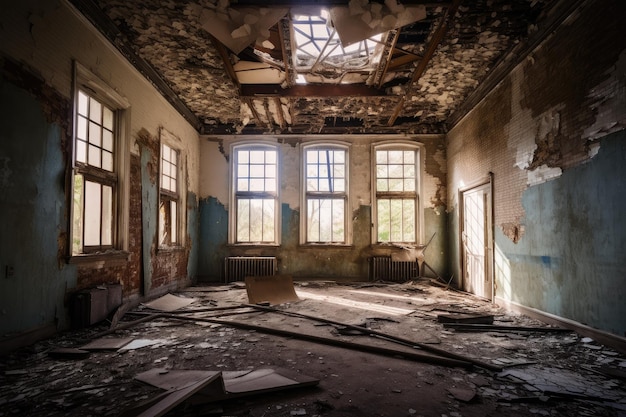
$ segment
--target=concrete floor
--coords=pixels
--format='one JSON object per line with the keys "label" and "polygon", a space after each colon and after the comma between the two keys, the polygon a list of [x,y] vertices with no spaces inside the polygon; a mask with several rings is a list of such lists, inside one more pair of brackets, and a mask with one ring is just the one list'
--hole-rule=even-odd
{"label": "concrete floor", "polygon": [[[186,320],[165,317],[153,318],[104,336],[110,322],[68,332],[0,357],[0,416],[22,415],[35,416],[108,416],[137,414],[133,407],[159,396],[163,391],[134,379],[139,373],[155,368],[222,371],[250,370],[262,368],[283,369],[320,380],[316,386],[298,388],[214,403],[194,405],[189,400],[166,414],[174,416],[426,416],[430,417],[489,416],[626,416],[626,385],[623,380],[605,375],[609,371],[626,373],[626,359],[613,350],[570,332],[519,331],[515,332],[467,332],[446,328],[438,319],[438,315],[464,313],[494,315],[494,324],[508,326],[543,327],[547,325],[523,316],[507,312],[482,299],[436,286],[426,281],[400,284],[312,281],[294,283],[299,300],[274,307],[284,311],[310,315],[353,325],[367,324],[372,330],[443,350],[480,363],[469,368],[451,363],[424,363],[440,359],[414,358],[410,354],[425,354],[424,350],[365,335],[341,335],[341,328],[301,317],[245,309],[192,312],[217,307],[239,306],[249,302],[244,284],[192,287],[174,295],[195,301],[183,309]],[[385,355],[307,341],[202,320],[234,320],[241,323],[399,351]],[[57,359],[51,355],[59,348],[78,348],[99,337],[146,341],[144,347],[92,352],[85,358]],[[155,310],[140,306],[126,313],[119,325],[144,317]]]}

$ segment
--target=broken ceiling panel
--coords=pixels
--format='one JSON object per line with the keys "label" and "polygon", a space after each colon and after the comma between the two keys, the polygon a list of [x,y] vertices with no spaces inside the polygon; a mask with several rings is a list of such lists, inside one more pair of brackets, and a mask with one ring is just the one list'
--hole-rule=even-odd
{"label": "broken ceiling panel", "polygon": [[[143,73],[157,85],[167,85],[176,99],[200,120],[200,133],[317,133],[321,132],[370,133],[445,132],[447,119],[486,78],[513,47],[533,34],[554,5],[562,5],[556,0],[479,0],[463,3],[451,17],[446,31],[432,54],[425,54],[450,5],[455,3],[409,1],[398,3],[392,0],[381,2],[353,0],[346,22],[358,18],[365,23],[368,19],[364,14],[373,10],[414,9],[419,11],[419,20],[406,24],[396,19],[388,36],[380,38],[378,64],[363,71],[343,71],[342,79],[329,72],[330,64],[305,74],[306,85],[294,84],[296,74],[289,3],[274,8],[261,1],[248,0],[237,10],[228,1],[192,0],[182,3],[172,0],[126,2],[122,0],[70,0],[116,45],[124,45],[154,70],[152,74]],[[336,28],[348,42],[366,35],[363,31],[350,28],[347,35],[343,29],[351,26],[339,24]],[[319,11],[321,2],[304,3]],[[227,20],[234,25],[217,30]],[[242,43],[237,46],[230,43],[236,38]]]}

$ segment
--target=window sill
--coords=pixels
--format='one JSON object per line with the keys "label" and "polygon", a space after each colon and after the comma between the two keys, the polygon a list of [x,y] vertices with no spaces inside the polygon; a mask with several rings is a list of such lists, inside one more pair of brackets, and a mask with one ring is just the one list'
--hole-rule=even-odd
{"label": "window sill", "polygon": [[99,268],[124,265],[129,261],[130,253],[125,251],[111,251],[109,252],[97,253],[91,254],[73,255],[68,258],[67,263],[75,265],[97,267]]}
{"label": "window sill", "polygon": [[350,244],[342,244],[322,243],[303,243],[299,245],[299,248],[306,249],[341,249],[350,250],[354,249],[354,246]]}
{"label": "window sill", "polygon": [[186,249],[185,248],[184,246],[161,246],[157,248],[157,254],[158,252],[169,253],[178,252],[182,252]]}

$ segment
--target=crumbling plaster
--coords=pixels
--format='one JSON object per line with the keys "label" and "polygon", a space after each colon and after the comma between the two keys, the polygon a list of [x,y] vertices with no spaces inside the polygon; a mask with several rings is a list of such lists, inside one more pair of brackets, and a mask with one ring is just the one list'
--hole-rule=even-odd
{"label": "crumbling plaster", "polygon": [[[235,85],[225,71],[222,59],[203,26],[202,16],[211,15],[203,12],[218,8],[217,1],[201,0],[183,4],[170,0],[156,3],[147,1],[127,2],[120,0],[98,0],[98,4],[140,56],[153,66],[204,125],[205,133],[243,133],[246,125],[265,133],[321,133],[327,122],[324,118],[350,119],[356,122],[345,129],[349,133],[361,134],[374,133],[397,133],[399,129],[406,134],[445,133],[445,120],[471,90],[477,86],[502,54],[530,33],[542,12],[553,4],[554,0],[519,1],[487,0],[474,1],[471,5],[462,5],[424,74],[414,86],[406,85],[416,64],[397,70],[395,79],[386,78],[386,97],[314,98],[282,98],[286,124],[282,125],[276,118],[267,119],[265,104],[272,108],[275,103],[255,100],[253,105],[261,116],[258,121],[241,101]],[[430,5],[427,9],[432,32],[436,29],[447,7]],[[416,44],[403,43],[401,47],[418,54],[423,54],[427,46],[419,39]],[[406,98],[393,128],[388,126],[402,97]],[[231,54],[230,59],[235,64],[239,59]],[[229,2],[219,2],[220,8]]]}

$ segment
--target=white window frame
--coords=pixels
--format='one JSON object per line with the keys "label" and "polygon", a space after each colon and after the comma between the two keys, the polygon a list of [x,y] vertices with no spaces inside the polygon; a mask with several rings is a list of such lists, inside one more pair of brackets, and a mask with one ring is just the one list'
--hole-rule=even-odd
{"label": "white window frame", "polygon": [[[282,206],[280,198],[281,180],[281,153],[278,145],[274,143],[267,143],[260,141],[235,143],[231,145],[230,172],[230,182],[229,186],[230,194],[229,223],[229,244],[245,246],[276,246],[280,245],[281,233],[280,223]],[[241,192],[237,190],[237,185],[238,151],[247,150],[251,151],[255,150],[272,151],[276,152],[275,192]],[[253,197],[271,199],[274,201],[274,217],[273,221],[274,239],[271,241],[238,241],[237,236],[238,220],[238,204],[239,198],[246,198],[244,197],[255,198]]]}
{"label": "white window frame", "polygon": [[[350,145],[342,142],[333,142],[325,141],[323,142],[313,142],[303,145],[301,151],[301,185],[300,244],[305,245],[338,245],[336,246],[350,245],[352,238],[351,222],[349,221],[351,217],[350,198]],[[344,167],[344,190],[338,192],[333,190],[325,191],[308,191],[308,168],[307,151],[310,150],[340,150],[345,152]],[[310,198],[317,199],[343,199],[344,205],[343,221],[344,235],[342,241],[311,241],[309,238],[309,222],[308,203]]]}
{"label": "white window frame", "polygon": [[[117,92],[94,74],[78,63],[74,61],[73,72],[73,126],[71,148],[72,161],[70,178],[69,201],[70,218],[69,227],[68,258],[70,262],[78,262],[96,257],[113,257],[120,255],[125,256],[128,249],[129,199],[129,193],[130,185],[128,179],[130,165],[128,121],[130,104],[126,98]],[[78,163],[76,157],[76,141],[78,117],[78,100],[80,90],[108,107],[114,112],[114,150],[113,173],[111,177],[115,184],[113,193],[112,218],[113,223],[112,228],[111,245],[99,250],[84,251],[84,245],[79,252],[74,252],[73,246],[75,208],[74,203],[74,191],[75,181],[77,176],[90,170],[85,168],[85,164]],[[97,170],[91,170],[95,174]]]}
{"label": "white window frame", "polygon": [[[372,174],[371,172],[372,184],[372,244],[376,245],[395,244],[418,245],[422,240],[423,236],[423,212],[421,199],[423,155],[423,146],[419,143],[408,141],[395,141],[388,143],[378,143],[372,145],[371,158]],[[413,241],[398,241],[394,240],[386,241],[378,241],[379,232],[378,211],[378,199],[384,197],[397,199],[406,198],[411,194],[407,192],[403,198],[401,194],[377,190],[377,150],[387,150],[411,151],[415,152],[415,193],[413,197],[415,202],[415,213],[414,217],[415,227],[415,235]]]}
{"label": "white window frame", "polygon": [[[186,165],[180,139],[171,133],[160,127],[159,132],[159,200],[158,206],[159,210],[158,237],[159,249],[180,248],[185,245],[186,215],[186,195],[183,178],[186,178]],[[161,204],[165,201],[174,202],[176,213],[176,221],[175,230],[176,240],[173,244],[171,241],[165,242],[161,241],[162,235]],[[175,152],[177,158],[176,171],[176,192],[163,188],[163,171],[164,165],[163,156],[163,146],[166,146]]]}

